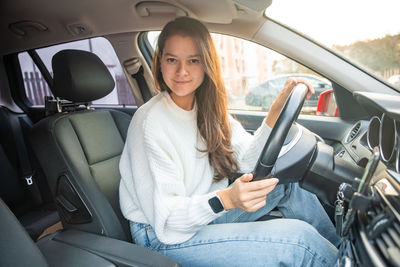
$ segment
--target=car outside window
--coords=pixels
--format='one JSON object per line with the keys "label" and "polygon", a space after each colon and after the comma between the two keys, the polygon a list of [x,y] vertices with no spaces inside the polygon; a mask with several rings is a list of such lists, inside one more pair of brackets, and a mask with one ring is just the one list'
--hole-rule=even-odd
{"label": "car outside window", "polygon": [[[89,51],[97,55],[107,67],[115,81],[115,88],[110,94],[102,98],[92,102],[92,105],[136,105],[132,92],[115,52],[108,40],[102,37],[98,37],[89,39],[71,42],[39,49],[35,50],[52,76],[53,74],[51,62],[53,55],[62,50],[67,49],[75,49]],[[44,106],[44,96],[53,96],[48,86],[37,67],[27,52],[23,52],[18,55],[19,60],[24,81],[25,91],[27,98],[33,106]]]}
{"label": "car outside window", "polygon": [[[234,110],[257,111],[268,111],[273,101],[283,87],[286,81],[290,77],[300,77],[308,79],[313,86],[316,92],[310,99],[305,101],[302,111],[303,114],[316,114],[319,93],[332,89],[332,85],[328,80],[304,66],[297,63],[282,55],[255,43],[238,38],[221,34],[211,34],[219,56],[222,74],[227,91],[229,105],[229,109]],[[149,43],[155,48],[159,32],[148,32]]]}

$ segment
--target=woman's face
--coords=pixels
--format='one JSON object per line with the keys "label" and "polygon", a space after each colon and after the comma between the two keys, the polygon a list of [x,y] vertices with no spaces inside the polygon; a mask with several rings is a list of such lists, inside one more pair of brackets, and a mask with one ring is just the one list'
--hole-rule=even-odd
{"label": "woman's face", "polygon": [[177,35],[173,35],[167,39],[160,59],[161,63],[160,65],[163,79],[171,91],[171,97],[177,105],[184,109],[189,110],[193,108],[195,94],[195,90],[201,85],[204,79],[204,71],[201,59],[200,53],[194,40],[192,37]]}

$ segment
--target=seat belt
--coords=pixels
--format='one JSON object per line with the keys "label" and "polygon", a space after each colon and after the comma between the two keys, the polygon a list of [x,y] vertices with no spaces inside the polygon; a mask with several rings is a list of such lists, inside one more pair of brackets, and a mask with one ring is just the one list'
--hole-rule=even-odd
{"label": "seat belt", "polygon": [[36,206],[42,203],[41,195],[37,184],[35,181],[34,176],[35,174],[31,167],[31,166],[23,134],[22,133],[22,128],[20,120],[21,119],[19,115],[12,115],[8,117],[10,117],[11,127],[13,132],[14,140],[16,145],[20,168],[22,170],[19,172],[24,183],[31,198]]}
{"label": "seat belt", "polygon": [[144,77],[144,69],[140,62],[138,58],[134,58],[129,60],[124,63],[124,66],[126,70],[131,76],[132,78],[136,80],[144,102],[146,102],[152,98],[149,88],[146,81]]}

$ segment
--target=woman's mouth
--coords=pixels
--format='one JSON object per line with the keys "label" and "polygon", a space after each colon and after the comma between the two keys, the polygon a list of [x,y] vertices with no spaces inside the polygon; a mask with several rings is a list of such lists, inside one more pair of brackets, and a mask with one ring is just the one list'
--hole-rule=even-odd
{"label": "woman's mouth", "polygon": [[190,82],[190,80],[188,81],[178,81],[174,80],[175,83],[180,84],[185,84]]}

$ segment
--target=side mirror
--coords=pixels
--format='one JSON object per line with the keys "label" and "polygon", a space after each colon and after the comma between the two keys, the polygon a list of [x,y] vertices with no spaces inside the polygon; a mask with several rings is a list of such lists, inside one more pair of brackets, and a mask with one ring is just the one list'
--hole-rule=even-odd
{"label": "side mirror", "polygon": [[336,102],[334,95],[333,89],[330,89],[323,92],[319,95],[318,101],[316,114],[320,116],[330,116],[339,117],[339,114]]}

